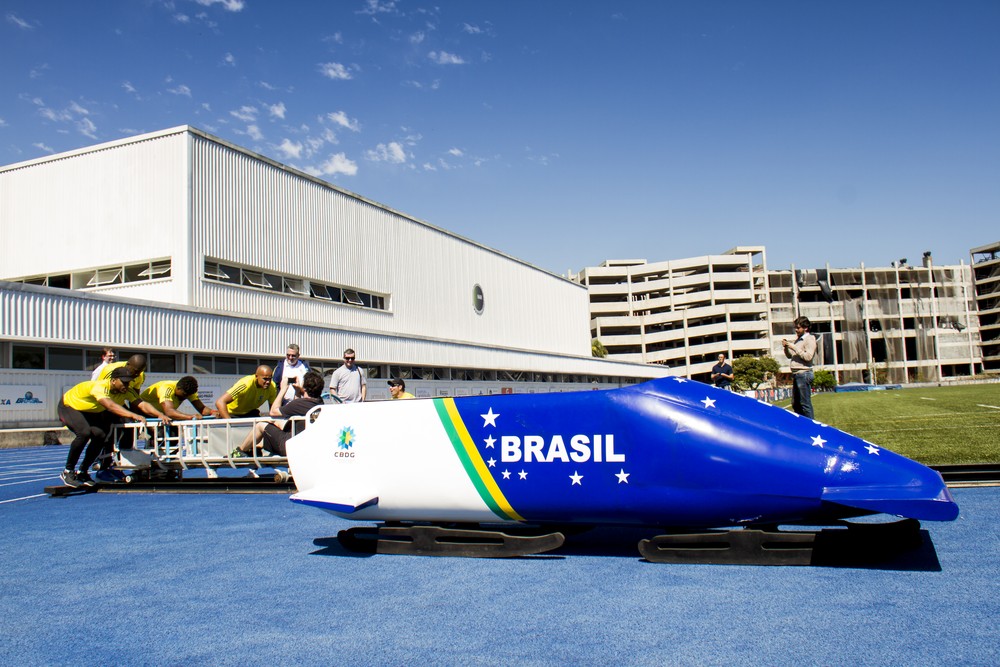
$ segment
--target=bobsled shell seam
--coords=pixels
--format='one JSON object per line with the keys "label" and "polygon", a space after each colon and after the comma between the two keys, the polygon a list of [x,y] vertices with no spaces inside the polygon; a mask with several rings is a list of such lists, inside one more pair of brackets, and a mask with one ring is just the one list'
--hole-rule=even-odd
{"label": "bobsled shell seam", "polygon": [[468,476],[484,502],[499,518],[506,520],[525,521],[511,506],[489,472],[470,435],[456,407],[452,398],[434,399],[434,401],[440,420]]}

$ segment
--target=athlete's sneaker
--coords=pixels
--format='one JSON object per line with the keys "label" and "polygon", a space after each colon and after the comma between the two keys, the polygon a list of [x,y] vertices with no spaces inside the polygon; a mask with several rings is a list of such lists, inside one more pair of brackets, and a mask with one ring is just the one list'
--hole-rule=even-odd
{"label": "athlete's sneaker", "polygon": [[230,453],[230,458],[245,458],[249,457],[249,454],[245,452],[238,448],[236,448]]}
{"label": "athlete's sneaker", "polygon": [[60,476],[61,479],[65,485],[76,488],[82,485],[82,483],[75,472],[67,469],[62,472]]}
{"label": "athlete's sneaker", "polygon": [[90,487],[96,486],[97,482],[94,481],[86,471],[81,471],[76,474],[76,478],[82,485]]}

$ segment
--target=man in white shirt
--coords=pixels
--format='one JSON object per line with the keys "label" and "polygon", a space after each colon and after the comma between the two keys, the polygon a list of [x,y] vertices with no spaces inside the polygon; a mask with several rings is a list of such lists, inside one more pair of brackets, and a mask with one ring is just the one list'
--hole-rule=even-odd
{"label": "man in white shirt", "polygon": [[303,393],[302,384],[302,379],[310,369],[308,363],[300,358],[300,347],[295,343],[290,343],[287,349],[285,359],[275,365],[273,380],[278,387],[278,395],[281,400],[280,405],[286,404]]}
{"label": "man in white shirt", "polygon": [[94,381],[98,380],[103,369],[109,364],[114,362],[116,358],[116,352],[110,347],[103,348],[102,360],[101,364],[96,367],[92,373],[91,380]]}

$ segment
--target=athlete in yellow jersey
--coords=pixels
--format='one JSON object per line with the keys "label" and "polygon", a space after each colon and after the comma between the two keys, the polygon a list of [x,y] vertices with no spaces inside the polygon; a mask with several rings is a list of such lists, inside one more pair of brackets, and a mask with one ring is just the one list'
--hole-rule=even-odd
{"label": "athlete in yellow jersey", "polygon": [[[136,379],[127,367],[123,366],[110,371],[108,379],[79,383],[65,393],[57,408],[60,419],[76,436],[70,446],[65,469],[60,477],[68,486],[95,485],[87,471],[106,446],[113,415],[129,420],[145,423],[146,417],[123,407],[127,400],[144,412],[170,423],[170,419],[154,408],[144,403],[130,385]],[[79,472],[74,469],[85,447],[86,451]]]}
{"label": "athlete in yellow jersey", "polygon": [[257,369],[255,374],[246,376],[239,380],[224,394],[215,402],[221,418],[254,417],[260,416],[259,408],[265,402],[273,404],[277,396],[277,388],[272,379],[272,368],[266,365],[261,365]]}
{"label": "athlete in yellow jersey", "polygon": [[[192,376],[185,376],[176,381],[161,381],[152,385],[140,394],[143,401],[152,405],[175,421],[198,419],[203,416],[218,416],[218,411],[204,405],[197,394],[198,386],[197,380]],[[177,409],[186,399],[199,413],[193,414],[181,412]]]}
{"label": "athlete in yellow jersey", "polygon": [[105,380],[110,379],[112,373],[115,369],[124,367],[129,369],[129,374],[134,377],[129,386],[139,395],[145,379],[144,372],[147,364],[145,356],[140,354],[134,354],[127,361],[121,362],[109,363],[102,368],[98,376],[97,380]]}

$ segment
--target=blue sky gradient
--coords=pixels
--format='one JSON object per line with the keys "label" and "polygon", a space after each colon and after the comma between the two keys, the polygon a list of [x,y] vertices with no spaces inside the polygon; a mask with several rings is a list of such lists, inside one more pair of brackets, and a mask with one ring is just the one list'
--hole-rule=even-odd
{"label": "blue sky gradient", "polygon": [[140,133],[189,124],[421,219],[560,274],[612,258],[672,259],[721,252],[735,245],[766,244],[769,268],[878,265],[932,251],[937,264],[967,263],[969,248],[1000,239],[1000,3],[993,1],[600,1],[421,1],[107,0],[99,3],[2,0],[0,17],[0,164],[10,164]]}

